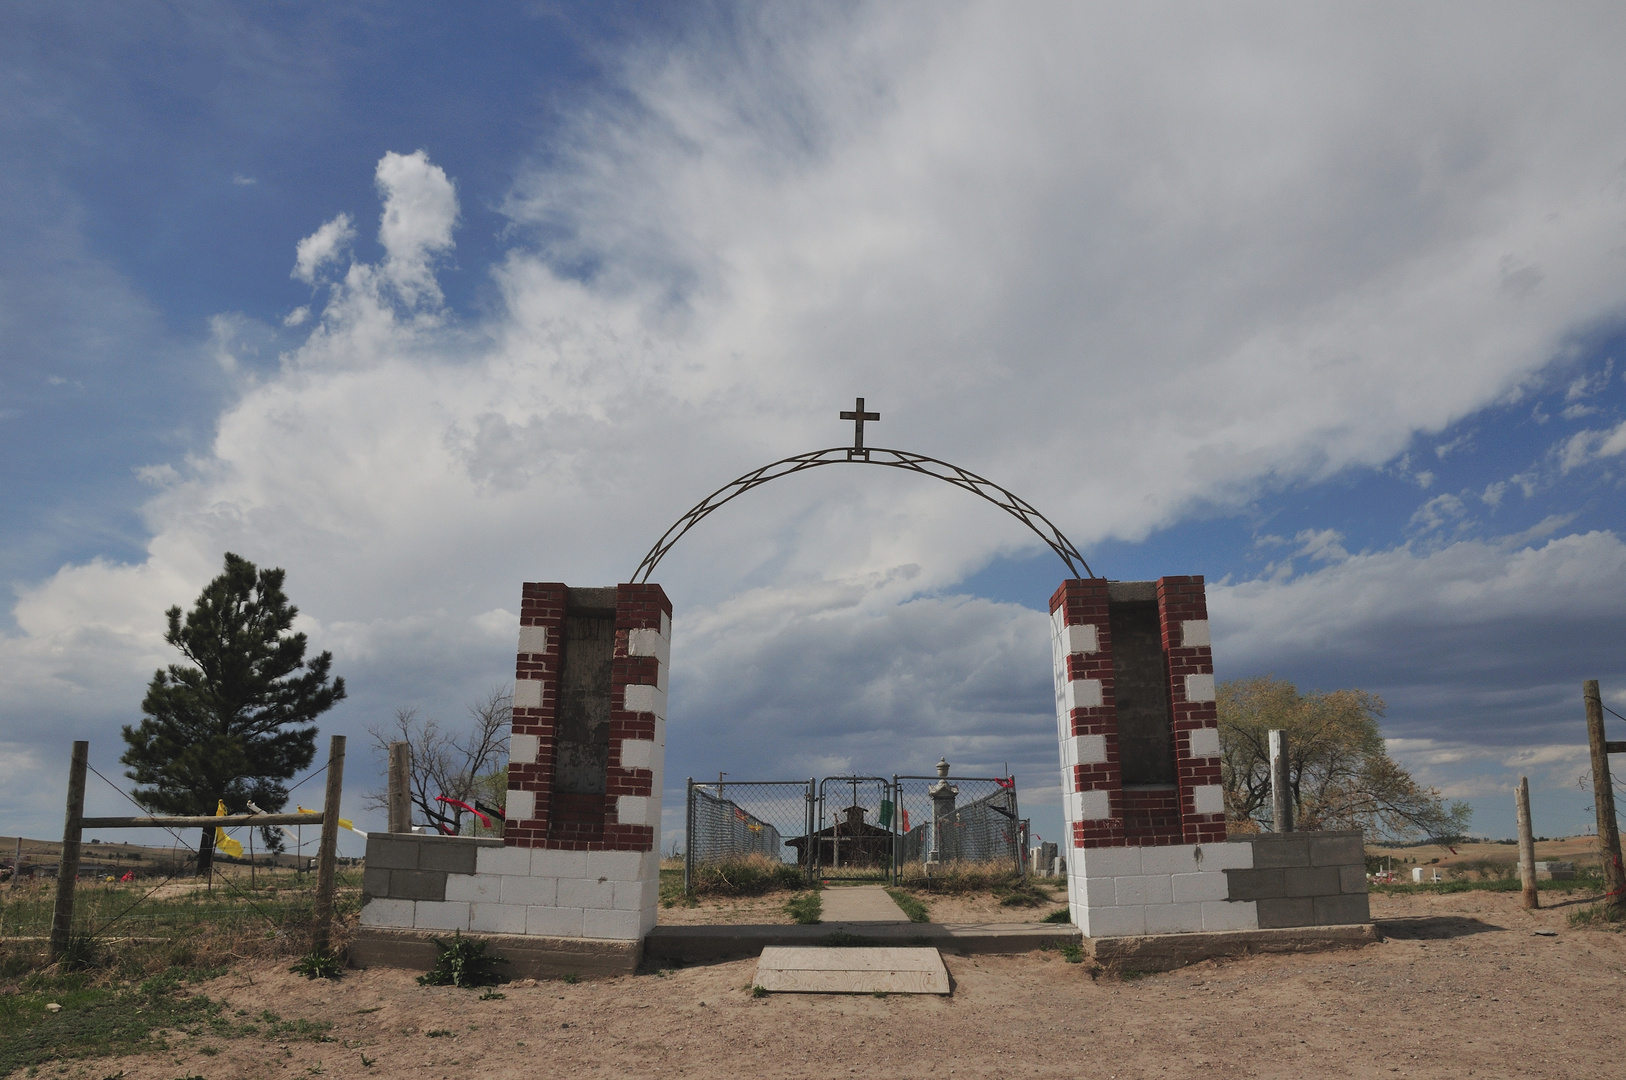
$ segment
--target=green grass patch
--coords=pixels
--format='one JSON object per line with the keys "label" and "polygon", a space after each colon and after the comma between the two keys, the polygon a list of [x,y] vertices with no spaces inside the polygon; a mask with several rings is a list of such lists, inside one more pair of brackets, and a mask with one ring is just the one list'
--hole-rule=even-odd
{"label": "green grass patch", "polygon": [[806,875],[801,867],[760,855],[749,855],[724,862],[703,864],[693,867],[690,881],[692,892],[697,896],[723,896],[730,897],[759,896],[770,892],[805,889],[807,885]]}
{"label": "green grass patch", "polygon": [[1576,928],[1595,927],[1617,930],[1626,929],[1626,908],[1603,903],[1599,903],[1572,911],[1568,916],[1569,925]]}
{"label": "green grass patch", "polygon": [[1062,907],[1051,912],[1042,919],[1041,922],[1055,924],[1070,924],[1071,920],[1070,913],[1070,909],[1066,907]]}
{"label": "green grass patch", "polygon": [[659,870],[660,890],[660,903],[665,908],[682,907],[694,907],[698,905],[697,899],[684,891],[682,868],[663,868]]}
{"label": "green grass patch", "polygon": [[884,890],[908,917],[911,922],[918,923],[926,923],[931,921],[927,905],[918,898],[902,889],[890,888]]}
{"label": "green grass patch", "polygon": [[822,916],[822,901],[818,892],[812,891],[796,895],[787,900],[785,904],[786,911],[798,924],[811,925],[820,923]]}
{"label": "green grass patch", "polygon": [[1080,942],[1068,942],[1061,945],[1059,950],[1064,960],[1068,963],[1081,963],[1084,957],[1083,948]]}

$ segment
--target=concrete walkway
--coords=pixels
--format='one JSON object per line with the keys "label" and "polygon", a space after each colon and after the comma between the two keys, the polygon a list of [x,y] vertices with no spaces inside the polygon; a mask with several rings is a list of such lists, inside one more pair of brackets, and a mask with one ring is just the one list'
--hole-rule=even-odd
{"label": "concrete walkway", "polygon": [[868,923],[909,923],[908,918],[880,885],[868,886],[832,887],[820,891],[822,907],[821,921],[825,923],[861,922]]}

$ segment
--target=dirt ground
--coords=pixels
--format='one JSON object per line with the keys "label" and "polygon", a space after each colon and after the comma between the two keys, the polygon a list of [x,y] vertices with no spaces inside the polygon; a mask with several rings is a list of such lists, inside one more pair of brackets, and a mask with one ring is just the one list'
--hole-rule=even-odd
{"label": "dirt ground", "polygon": [[247,965],[203,988],[235,1010],[332,1021],[331,1042],[175,1039],[176,1051],[164,1055],[69,1064],[69,1074],[130,1080],[322,1077],[526,1078],[585,1077],[1032,1076],[1126,1078],[1203,1075],[1270,1078],[1532,1076],[1587,1079],[1626,1075],[1616,1023],[1626,1002],[1626,933],[1568,927],[1565,917],[1583,898],[1530,914],[1519,909],[1517,893],[1472,892],[1418,897],[1372,897],[1385,940],[1358,950],[1214,962],[1139,979],[1100,976],[1051,952],[1004,957],[945,957],[955,985],[952,997],[750,996],[755,960],[594,981],[510,984],[501,1000],[481,1000],[479,991],[419,987],[407,971],[352,971],[337,983],[306,981],[273,964]]}
{"label": "dirt ground", "polygon": [[[1007,907],[987,892],[953,896],[915,893],[927,905],[931,921],[939,923],[1012,923],[1037,922],[1066,903],[1065,879],[1054,879],[1053,885],[1041,878],[1038,883],[1041,891],[1049,890],[1055,902],[1035,907]],[[784,908],[788,894],[778,893],[763,897],[733,898],[706,897],[697,899],[695,907],[660,907],[657,922],[663,925],[692,925],[789,924],[794,921]]]}

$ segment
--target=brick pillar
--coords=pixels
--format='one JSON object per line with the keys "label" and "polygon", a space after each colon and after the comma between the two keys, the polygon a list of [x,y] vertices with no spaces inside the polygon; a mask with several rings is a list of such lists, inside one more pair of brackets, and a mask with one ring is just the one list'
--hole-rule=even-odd
{"label": "brick pillar", "polygon": [[1118,751],[1118,732],[1114,701],[1112,647],[1108,614],[1108,583],[1101,579],[1074,579],[1063,582],[1050,599],[1056,701],[1063,781],[1064,815],[1073,849],[1124,844],[1123,797]]}
{"label": "brick pillar", "polygon": [[658,851],[664,759],[667,688],[671,627],[671,605],[659,585],[620,584],[617,588],[615,656],[612,672],[612,709],[604,841],[605,850]]}
{"label": "brick pillar", "polygon": [[522,588],[519,640],[516,662],[504,846],[544,847],[548,831],[554,768],[554,738],[558,692],[560,648],[566,605],[566,586],[561,583],[525,583]]}
{"label": "brick pillar", "polygon": [[1187,843],[1223,842],[1227,836],[1223,795],[1215,688],[1204,582],[1202,576],[1169,576],[1157,581],[1158,610],[1166,665],[1172,729],[1174,733],[1182,840]]}

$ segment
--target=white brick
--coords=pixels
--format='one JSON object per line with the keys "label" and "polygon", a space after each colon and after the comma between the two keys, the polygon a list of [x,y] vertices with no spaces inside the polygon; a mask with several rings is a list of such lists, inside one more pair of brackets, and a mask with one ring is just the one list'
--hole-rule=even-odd
{"label": "white brick", "polygon": [[655,770],[657,764],[658,748],[654,740],[626,739],[621,742],[620,763],[622,768]]}
{"label": "white brick", "polygon": [[583,877],[613,881],[635,881],[640,879],[644,853],[632,851],[587,852],[587,869]]}
{"label": "white brick", "polygon": [[1069,897],[1091,907],[1113,906],[1116,902],[1114,879],[1109,877],[1083,878],[1071,879],[1077,882],[1077,887],[1070,887]]}
{"label": "white brick", "polygon": [[551,876],[502,876],[500,892],[497,898],[503,904],[523,907],[536,905],[549,906],[557,904],[557,880]]}
{"label": "white brick", "polygon": [[1194,845],[1177,845],[1150,847],[1142,847],[1142,873],[1172,874],[1196,873],[1198,869]]}
{"label": "white brick", "polygon": [[585,912],[583,936],[589,938],[619,940],[639,940],[642,936],[642,920],[640,911],[590,910]]}
{"label": "white brick", "polygon": [[1208,620],[1189,620],[1181,622],[1181,631],[1182,647],[1189,648],[1211,647],[1210,628]]}
{"label": "white brick", "polygon": [[1050,619],[1052,626],[1052,635],[1053,641],[1060,640],[1066,629],[1064,609],[1060,608],[1051,612]]}
{"label": "white brick", "polygon": [[517,653],[526,654],[538,654],[546,652],[547,646],[548,628],[544,626],[522,626],[519,631],[518,646]]}
{"label": "white brick", "polygon": [[1203,903],[1203,929],[1210,932],[1257,929],[1258,923],[1256,901],[1239,902],[1220,901]]}
{"label": "white brick", "polygon": [[1070,713],[1073,709],[1101,707],[1103,701],[1103,689],[1101,679],[1079,679],[1068,681],[1064,691],[1064,709]]}
{"label": "white brick", "polygon": [[526,907],[496,903],[477,903],[471,905],[470,928],[471,933],[489,933],[522,935],[526,933]]}
{"label": "white brick", "polygon": [[543,683],[537,680],[516,680],[513,698],[513,707],[517,709],[528,709],[541,708]]}
{"label": "white brick", "polygon": [[1145,927],[1148,934],[1196,932],[1203,930],[1203,903],[1170,903],[1147,906],[1144,911]]}
{"label": "white brick", "polygon": [[670,636],[653,629],[637,628],[629,631],[628,642],[628,656],[654,656],[663,668],[669,663],[670,653]]}
{"label": "white brick", "polygon": [[669,640],[672,632],[672,625],[670,616],[663,611],[660,620],[660,631],[661,635]]}
{"label": "white brick", "polygon": [[510,821],[525,821],[535,817],[535,792],[520,790],[510,788],[507,794],[506,801],[506,818]]}
{"label": "white brick", "polygon": [[1216,700],[1214,675],[1210,674],[1192,674],[1185,677],[1185,701],[1194,703],[1211,702]]}
{"label": "white brick", "polygon": [[1225,808],[1224,803],[1223,788],[1219,785],[1203,785],[1193,788],[1194,804],[1194,811],[1199,814],[1219,814],[1224,812]]}
{"label": "white brick", "polygon": [[466,902],[454,902],[418,901],[414,918],[413,928],[439,930],[467,930],[469,925],[470,904]]}
{"label": "white brick", "polygon": [[1204,873],[1179,874],[1173,875],[1173,898],[1176,903],[1195,903],[1226,900],[1228,896],[1228,878],[1221,870]]}
{"label": "white brick", "polygon": [[527,935],[578,938],[583,937],[584,913],[580,908],[565,908],[550,906],[534,906],[526,908],[526,931]]}
{"label": "white brick", "polygon": [[1062,639],[1067,654],[1091,654],[1099,651],[1099,639],[1096,624],[1080,624],[1066,627]]}
{"label": "white brick", "polygon": [[1161,874],[1143,874],[1114,878],[1116,906],[1168,904],[1173,903],[1171,875]]}
{"label": "white brick", "polygon": [[612,907],[616,910],[641,911],[655,902],[658,895],[658,883],[651,881],[614,881],[613,886],[613,898]]}
{"label": "white brick", "polygon": [[627,711],[633,712],[652,713],[661,719],[666,716],[666,693],[657,686],[646,684],[626,684],[624,688],[624,706]]}
{"label": "white brick", "polygon": [[578,878],[587,876],[587,852],[534,849],[531,853],[531,876],[561,878]]}
{"label": "white brick", "polygon": [[1105,735],[1082,735],[1068,738],[1063,744],[1062,760],[1064,768],[1069,769],[1076,764],[1094,764],[1106,762]]}
{"label": "white brick", "polygon": [[646,937],[655,927],[657,923],[658,913],[656,906],[650,906],[640,911],[639,925],[640,937]]}
{"label": "white brick", "polygon": [[639,853],[639,865],[638,880],[659,880],[659,871],[660,855],[657,844],[656,850]]}
{"label": "white brick", "polygon": [[586,877],[585,879],[561,879],[558,883],[558,903],[560,907],[604,910],[614,907],[614,883],[610,881],[600,881]]}
{"label": "white brick", "polygon": [[415,911],[415,901],[410,900],[377,898],[370,900],[363,907],[360,916],[362,926],[401,928],[409,928],[413,926]]}
{"label": "white brick", "polygon": [[478,874],[515,875],[529,875],[531,864],[531,850],[527,848],[515,847],[492,848],[482,847],[476,851],[476,870]]}
{"label": "white brick", "polygon": [[1206,871],[1221,871],[1229,869],[1253,869],[1253,845],[1246,841],[1229,841],[1201,845],[1200,867]]}
{"label": "white brick", "polygon": [[451,901],[486,902],[496,902],[499,898],[500,876],[488,874],[465,875],[453,873],[448,875],[446,883],[445,899]]}
{"label": "white brick", "polygon": [[659,799],[654,797],[621,795],[617,797],[617,819],[621,824],[638,825],[658,825],[660,812]]}
{"label": "white brick", "polygon": [[1134,936],[1146,933],[1144,907],[1138,906],[1093,908],[1086,909],[1085,923],[1081,924],[1087,936],[1096,937]]}
{"label": "white brick", "polygon": [[1072,808],[1072,821],[1086,821],[1104,819],[1110,817],[1110,794],[1106,791],[1073,792],[1070,797]]}
{"label": "white brick", "polygon": [[1189,731],[1189,755],[1193,758],[1198,758],[1218,756],[1221,752],[1220,738],[1217,727],[1206,727]]}
{"label": "white brick", "polygon": [[1113,877],[1137,874],[1142,872],[1141,847],[1117,847],[1113,848],[1089,848],[1078,851],[1074,857],[1076,862],[1069,864],[1082,868],[1084,877]]}
{"label": "white brick", "polygon": [[510,740],[510,751],[509,760],[511,764],[532,764],[536,763],[539,751],[540,740],[538,736],[525,734],[512,734]]}

